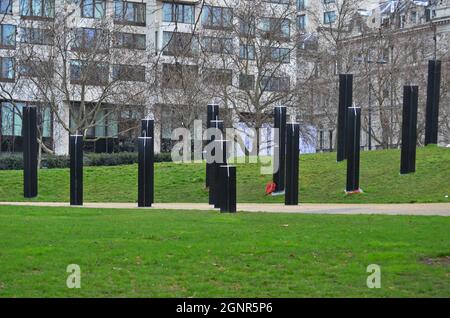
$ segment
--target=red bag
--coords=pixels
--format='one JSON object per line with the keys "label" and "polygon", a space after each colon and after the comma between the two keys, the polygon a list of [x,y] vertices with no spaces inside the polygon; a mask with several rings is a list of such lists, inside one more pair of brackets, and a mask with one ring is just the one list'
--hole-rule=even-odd
{"label": "red bag", "polygon": [[266,186],[265,191],[266,195],[269,195],[273,193],[276,189],[276,184],[273,182],[269,182]]}

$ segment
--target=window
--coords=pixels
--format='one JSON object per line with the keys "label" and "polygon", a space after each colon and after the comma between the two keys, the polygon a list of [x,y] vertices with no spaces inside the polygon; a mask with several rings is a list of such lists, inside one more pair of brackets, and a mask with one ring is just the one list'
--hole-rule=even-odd
{"label": "window", "polygon": [[[22,135],[22,110],[26,103],[20,102],[14,102],[6,101],[0,103],[0,110],[1,126],[0,135],[2,136],[1,141],[1,151],[7,151],[11,152],[18,151],[23,151],[22,147],[23,141],[21,137]],[[37,123],[42,135],[44,144],[48,147],[52,149],[52,115],[50,107],[46,107],[43,105],[38,106]]]}
{"label": "window", "polygon": [[436,11],[435,9],[427,8],[425,10],[425,21],[428,22],[432,20],[430,19],[434,19],[436,16]]}
{"label": "window", "polygon": [[416,24],[418,20],[417,17],[418,16],[416,11],[412,11],[411,13],[410,20],[413,24]]}
{"label": "window", "polygon": [[227,86],[232,85],[232,72],[231,70],[223,69],[208,69],[204,71],[203,78],[204,83],[212,85],[225,85]]}
{"label": "window", "polygon": [[305,35],[299,39],[299,46],[298,44],[299,49],[313,51],[318,49],[318,41],[317,37],[310,35]]}
{"label": "window", "polygon": [[130,49],[145,50],[146,48],[146,38],[145,34],[138,34],[119,32],[115,32],[113,38],[113,46],[117,48],[125,48]]}
{"label": "window", "polygon": [[302,11],[306,9],[306,7],[305,0],[296,0],[297,8],[298,11]]}
{"label": "window", "polygon": [[1,24],[0,27],[0,32],[1,34],[0,41],[1,39],[0,46],[6,48],[4,47],[9,48],[9,47],[14,48],[16,44],[16,27],[13,25],[5,24]]}
{"label": "window", "polygon": [[255,77],[254,75],[244,74],[240,74],[239,77],[239,88],[246,91],[253,90],[255,86]]}
{"label": "window", "polygon": [[89,28],[80,28],[75,30],[75,36],[74,41],[72,47],[73,50],[90,50],[107,51],[109,46],[109,40],[108,31],[99,29]]}
{"label": "window", "polygon": [[290,61],[290,50],[287,48],[267,47],[263,47],[262,49],[264,56],[268,61],[273,62],[289,63]]}
{"label": "window", "polygon": [[297,16],[298,25],[298,29],[302,32],[305,32],[306,28],[306,15],[304,14]]}
{"label": "window", "polygon": [[163,3],[163,22],[171,22],[184,23],[193,24],[195,16],[194,13],[194,6],[192,5],[172,3]]}
{"label": "window", "polygon": [[[87,139],[92,138],[113,137],[117,137],[118,133],[118,118],[117,113],[113,112],[112,110],[107,108],[107,105],[101,105],[102,109],[97,109],[94,111],[93,107],[99,107],[99,106],[88,103],[87,102],[86,107],[88,111],[91,115],[88,120],[93,122],[94,126],[90,127],[87,131],[86,135]],[[78,102],[74,102],[71,108],[70,113],[69,128],[74,129],[77,125],[77,121],[79,118],[79,111],[80,105]],[[102,151],[98,151],[97,147],[102,144],[102,140],[98,140],[96,144],[92,150],[98,152],[107,152],[107,149],[105,149]],[[99,147],[102,148],[108,147],[107,145],[103,144],[104,145]],[[95,112],[95,118],[92,117],[94,112]]]}
{"label": "window", "polygon": [[45,78],[43,77],[52,78],[53,76],[53,63],[49,61],[34,61],[30,60],[30,61],[22,61],[18,67],[18,70],[21,76],[28,77],[36,77]]}
{"label": "window", "polygon": [[89,62],[78,60],[70,60],[70,79],[71,83],[76,84],[92,85],[95,86],[104,85],[108,83],[109,73],[109,67],[108,63],[96,62]]}
{"label": "window", "polygon": [[195,65],[183,65],[178,63],[176,64],[163,64],[162,85],[163,87],[168,88],[176,89],[184,87],[193,81],[198,77],[198,67]]}
{"label": "window", "polygon": [[233,12],[232,8],[222,7],[208,6],[204,6],[202,14],[202,22],[203,26],[207,28],[218,29],[228,29],[232,28]]}
{"label": "window", "polygon": [[280,92],[289,90],[290,84],[290,78],[288,77],[275,77],[263,76],[261,80],[261,89],[264,91]]}
{"label": "window", "polygon": [[81,3],[81,13],[82,17],[87,18],[92,18],[99,19],[104,18],[106,9],[106,1],[104,0],[82,0]]}
{"label": "window", "polygon": [[145,66],[123,65],[114,65],[113,67],[113,71],[112,75],[114,80],[129,81],[140,82],[144,82],[145,80]]}
{"label": "window", "polygon": [[254,60],[255,58],[255,47],[252,45],[241,44],[243,43],[240,44],[240,48],[239,55],[240,59]]}
{"label": "window", "polygon": [[324,4],[331,4],[335,3],[335,0],[324,0],[324,2],[323,0]]}
{"label": "window", "polygon": [[163,55],[171,55],[175,56],[190,55],[194,55],[198,53],[198,41],[196,37],[190,33],[172,32],[163,32]]}
{"label": "window", "polygon": [[54,9],[55,5],[54,0],[20,0],[20,15],[26,17],[50,18],[54,18]]}
{"label": "window", "polygon": [[52,136],[52,122],[53,124],[52,117],[52,113],[51,108],[52,107],[49,106],[45,107],[40,107],[40,115],[38,119],[39,121],[39,125],[41,128],[42,137],[47,138],[51,138]]}
{"label": "window", "polygon": [[233,45],[232,40],[231,38],[209,37],[205,37],[203,38],[202,39],[202,49],[210,53],[227,54],[231,54],[233,51]]}
{"label": "window", "polygon": [[22,115],[23,104],[21,103],[1,102],[1,116],[2,120],[1,122],[2,126],[1,135],[4,136],[22,136],[22,118],[21,113]]}
{"label": "window", "polygon": [[262,18],[260,22],[260,28],[261,30],[264,34],[264,36],[270,38],[270,37],[277,38],[289,38],[290,36],[290,22],[288,19],[270,18]]}
{"label": "window", "polygon": [[335,22],[336,18],[336,12],[334,11],[326,11],[328,12],[324,12],[324,24],[331,24]]}
{"label": "window", "polygon": [[40,45],[52,45],[53,43],[53,34],[51,30],[42,29],[36,28],[21,28],[20,31],[20,41],[23,43],[33,44]]}
{"label": "window", "polygon": [[114,0],[114,19],[116,23],[138,25],[145,26],[146,20],[146,7],[144,3],[130,2],[119,0]]}
{"label": "window", "polygon": [[0,0],[0,14],[12,14],[12,6],[13,0]]}
{"label": "window", "polygon": [[265,0],[268,2],[272,3],[285,4],[289,4],[289,1],[291,0]]}
{"label": "window", "polygon": [[256,27],[255,20],[253,17],[247,17],[246,20],[245,20],[241,18],[239,20],[239,32],[241,36],[247,36],[254,37],[255,35],[255,31]]}
{"label": "window", "polygon": [[10,57],[0,57],[0,81],[14,81],[15,77],[14,64],[14,59]]}

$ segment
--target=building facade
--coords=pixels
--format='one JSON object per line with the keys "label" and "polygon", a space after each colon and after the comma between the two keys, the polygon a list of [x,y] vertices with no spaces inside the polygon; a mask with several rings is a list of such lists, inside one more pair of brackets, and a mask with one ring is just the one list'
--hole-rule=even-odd
{"label": "building facade", "polygon": [[[390,1],[366,0],[362,1],[316,0],[131,0],[127,1],[115,0],[0,0],[1,33],[0,54],[0,152],[20,152],[22,147],[21,124],[21,110],[24,105],[33,105],[39,108],[39,133],[44,151],[66,155],[69,133],[82,132],[86,137],[86,150],[95,152],[134,151],[140,118],[155,118],[155,151],[170,151],[173,129],[178,127],[193,128],[194,119],[203,120],[207,103],[218,103],[228,127],[266,127],[272,120],[273,106],[288,105],[292,118],[300,121],[318,150],[333,150],[336,138],[337,74],[342,73],[355,73],[355,100],[363,109],[363,130],[362,143],[365,149],[381,147],[398,146],[401,100],[398,92],[406,81],[419,81],[417,69],[424,75],[427,60],[436,57],[448,62],[450,7],[449,1]],[[444,127],[449,115],[446,90],[444,85],[441,112]],[[450,134],[444,130],[441,139],[444,143],[449,140]]]}
{"label": "building facade", "polygon": [[307,91],[303,95],[312,108],[304,112],[317,129],[317,149],[325,151],[333,149],[336,141],[337,93],[338,73],[354,73],[354,103],[362,108],[362,149],[396,148],[400,145],[402,98],[403,85],[419,85],[419,105],[418,142],[423,144],[424,132],[424,112],[426,97],[427,65],[429,59],[440,59],[442,63],[442,74],[439,141],[443,146],[449,143],[449,94],[446,83],[449,78],[448,66],[450,54],[449,45],[449,1],[400,1],[315,1],[304,6],[302,21],[306,21],[304,42],[299,47],[298,73],[301,78],[299,85]]}
{"label": "building facade", "polygon": [[53,0],[0,0],[2,42],[0,46],[1,64],[0,90],[1,104],[1,152],[20,152],[22,144],[21,127],[21,109],[25,104],[39,107],[39,132],[44,150],[66,155],[69,133],[81,132],[86,136],[86,150],[100,152],[133,151],[140,118],[151,117],[155,119],[155,151],[169,151],[171,132],[176,127],[192,128],[193,119],[201,119],[208,103],[214,102],[220,105],[230,125],[252,116],[259,126],[268,119],[274,106],[287,101],[296,81],[293,70],[295,63],[296,5],[290,1],[281,0],[265,1],[212,0],[208,1],[106,0],[57,1]]}

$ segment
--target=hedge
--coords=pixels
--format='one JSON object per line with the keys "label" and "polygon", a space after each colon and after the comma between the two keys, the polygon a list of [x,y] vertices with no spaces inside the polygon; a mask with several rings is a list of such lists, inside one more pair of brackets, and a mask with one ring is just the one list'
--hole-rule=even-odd
{"label": "hedge", "polygon": [[[119,153],[86,153],[84,157],[84,166],[112,166],[134,164],[138,162],[138,154],[135,152],[123,152]],[[4,153],[0,155],[0,170],[23,170],[23,157],[21,153],[10,153],[6,154]],[[49,169],[58,168],[68,168],[70,164],[69,156],[60,156],[43,154],[40,167]],[[158,153],[160,154],[155,154],[154,161],[157,162],[171,162],[171,153]]]}

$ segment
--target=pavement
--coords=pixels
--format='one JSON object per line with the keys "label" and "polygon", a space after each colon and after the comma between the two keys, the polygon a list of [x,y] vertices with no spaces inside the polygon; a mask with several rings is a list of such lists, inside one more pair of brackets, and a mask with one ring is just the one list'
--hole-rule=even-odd
{"label": "pavement", "polygon": [[[437,216],[450,216],[450,203],[401,204],[315,204],[301,203],[296,206],[286,206],[282,204],[266,204],[240,203],[236,206],[238,211],[253,212],[282,213],[317,214],[343,214],[347,215],[368,214],[397,215],[414,215]],[[214,211],[213,207],[205,203],[156,203],[150,208],[138,208],[141,209],[176,210],[191,210]],[[136,203],[85,203],[82,207],[89,208],[128,209],[138,209]],[[5,205],[20,206],[62,207],[70,207],[69,203],[59,202],[0,202],[0,207]]]}

